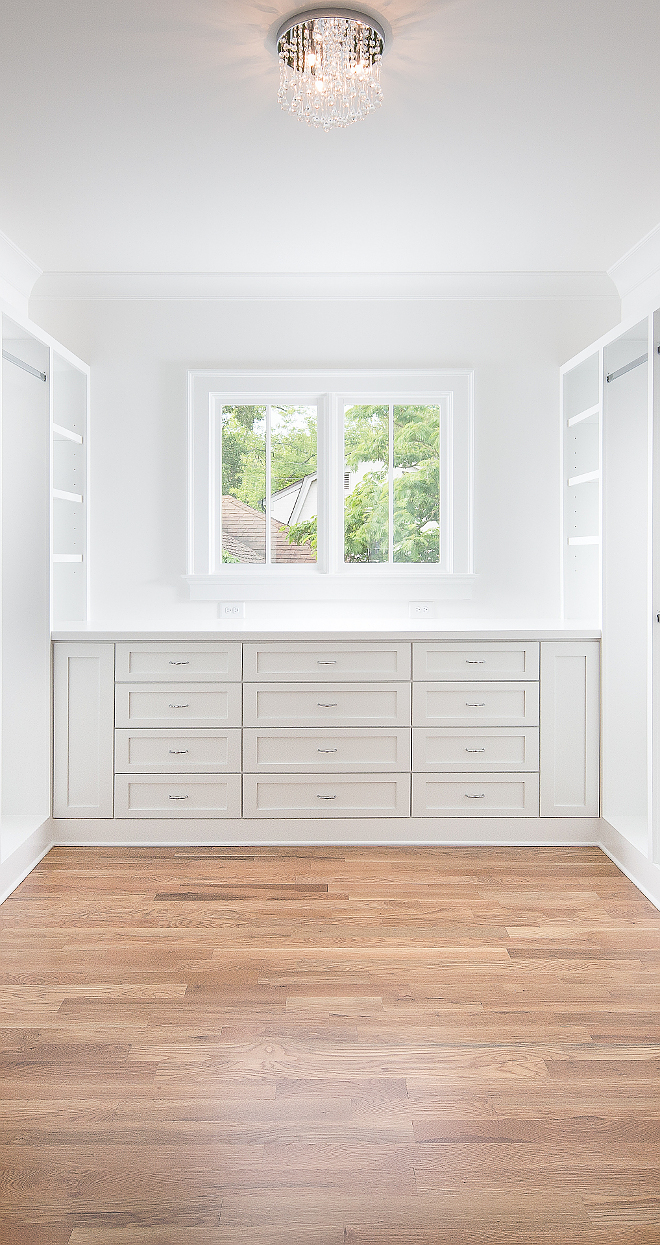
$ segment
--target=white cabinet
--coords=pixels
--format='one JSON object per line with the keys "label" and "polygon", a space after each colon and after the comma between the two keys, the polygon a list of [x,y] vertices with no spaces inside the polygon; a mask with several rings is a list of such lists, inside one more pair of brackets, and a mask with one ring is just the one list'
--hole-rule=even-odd
{"label": "white cabinet", "polygon": [[413,774],[413,815],[465,817],[494,816],[508,817],[525,816],[538,816],[539,804],[539,780],[537,774],[521,773],[495,773],[482,775]]}
{"label": "white cabinet", "polygon": [[410,774],[372,775],[285,775],[244,775],[244,815],[256,817],[381,817],[408,816],[410,812]]}
{"label": "white cabinet", "polygon": [[598,816],[599,807],[600,647],[598,643],[577,643],[564,642],[542,644],[541,675],[541,774],[540,807],[542,816]]}
{"label": "white cabinet", "polygon": [[366,641],[352,643],[302,642],[298,644],[275,642],[245,643],[244,648],[244,677],[247,682],[272,681],[289,679],[298,681],[328,682],[357,679],[363,682],[367,680],[410,680],[410,643],[381,643]]}
{"label": "white cabinet", "polygon": [[417,680],[455,680],[468,681],[476,679],[483,680],[539,680],[539,644],[513,642],[478,644],[472,642],[422,643],[414,643],[413,678]]}
{"label": "white cabinet", "polygon": [[[539,773],[542,817],[597,816],[599,792],[599,645],[597,641],[426,641],[364,642],[364,664],[358,662],[361,642],[182,641],[58,642],[55,646],[55,816],[113,816],[124,818],[304,818],[309,820],[345,818],[539,817]],[[362,674],[359,682],[347,677],[351,671]]]}
{"label": "white cabinet", "polygon": [[113,740],[114,644],[81,642],[54,645],[54,760],[53,815],[57,817],[105,818],[113,816]]}
{"label": "white cabinet", "polygon": [[422,682],[414,684],[413,721],[415,726],[463,726],[472,725],[495,726],[534,726],[538,724],[538,683],[494,682],[487,683],[471,682]]}
{"label": "white cabinet", "polygon": [[117,644],[115,662],[116,678],[118,682],[153,682],[241,681],[241,643],[224,644],[196,642],[135,642]]}
{"label": "white cabinet", "polygon": [[410,725],[410,683],[394,683],[383,685],[368,683],[336,684],[329,685],[304,683],[292,685],[282,683],[258,684],[245,683],[244,688],[244,724],[250,726],[316,726],[330,724],[341,726],[391,726]]}

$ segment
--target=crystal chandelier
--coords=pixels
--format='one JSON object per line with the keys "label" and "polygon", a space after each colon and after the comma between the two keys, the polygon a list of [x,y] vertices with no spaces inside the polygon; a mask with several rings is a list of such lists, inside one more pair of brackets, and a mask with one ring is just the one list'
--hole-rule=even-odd
{"label": "crystal chandelier", "polygon": [[282,24],[276,36],[280,71],[279,100],[282,108],[309,124],[327,130],[346,126],[365,117],[382,103],[382,94],[379,79],[385,36],[382,26],[374,18],[353,10],[331,7],[305,11],[295,15]]}

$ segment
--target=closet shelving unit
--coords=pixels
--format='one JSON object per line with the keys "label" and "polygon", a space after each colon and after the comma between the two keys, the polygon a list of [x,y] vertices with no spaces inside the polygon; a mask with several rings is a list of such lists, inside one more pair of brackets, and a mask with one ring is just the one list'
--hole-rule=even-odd
{"label": "closet shelving unit", "polygon": [[623,323],[561,368],[563,617],[568,620],[599,626],[602,631],[601,664],[602,684],[602,815],[641,856],[660,864],[660,558],[660,357],[660,311]]}
{"label": "closet shelving unit", "polygon": [[2,348],[0,359],[1,499],[1,527],[0,804],[0,869],[47,821],[50,811],[51,729],[50,682],[50,639],[52,626],[87,620],[87,489],[88,367],[34,324],[13,311],[0,309]]}
{"label": "closet shelving unit", "polygon": [[601,474],[602,470],[602,374],[598,350],[562,368],[561,385],[562,440],[562,513],[563,615],[569,619],[600,619],[600,551],[602,532]]}
{"label": "closet shelving unit", "polygon": [[51,453],[52,475],[51,483],[52,511],[51,529],[52,549],[52,616],[56,620],[77,621],[86,620],[88,587],[87,566],[88,374],[53,349],[51,373]]}

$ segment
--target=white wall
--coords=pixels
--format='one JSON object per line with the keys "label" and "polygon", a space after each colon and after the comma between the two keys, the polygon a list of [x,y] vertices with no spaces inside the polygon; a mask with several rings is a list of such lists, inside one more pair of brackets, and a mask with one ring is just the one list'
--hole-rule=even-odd
{"label": "white wall", "polygon": [[[309,301],[185,299],[33,299],[29,308],[34,319],[92,366],[91,575],[92,621],[97,624],[204,626],[217,618],[214,603],[190,603],[184,581],[186,525],[186,368],[475,367],[475,569],[478,576],[471,602],[447,601],[437,607],[446,618],[556,618],[559,598],[558,501],[558,365],[619,321],[617,297],[577,299],[416,301],[338,300]],[[404,619],[403,604],[392,601],[388,614]],[[257,606],[251,606],[245,621],[257,621]]]}

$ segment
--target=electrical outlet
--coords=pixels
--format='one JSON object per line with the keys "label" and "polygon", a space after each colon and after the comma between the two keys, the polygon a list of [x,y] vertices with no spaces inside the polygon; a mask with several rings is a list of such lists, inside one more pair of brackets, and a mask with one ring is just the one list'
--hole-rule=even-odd
{"label": "electrical outlet", "polygon": [[418,618],[431,617],[433,614],[433,602],[409,602],[409,613],[411,618]]}
{"label": "electrical outlet", "polygon": [[218,617],[225,620],[232,620],[244,618],[245,614],[245,606],[243,602],[228,602],[224,603],[220,603],[218,607]]}

